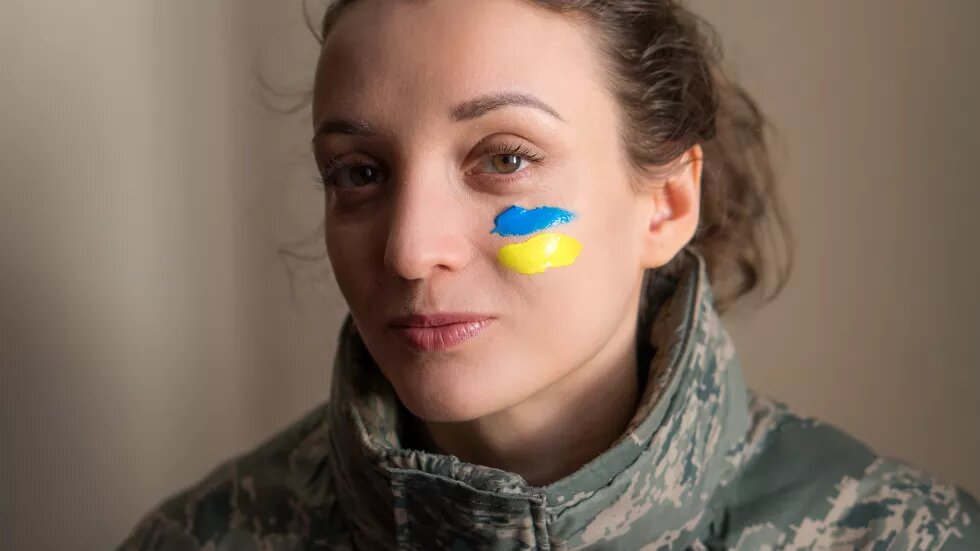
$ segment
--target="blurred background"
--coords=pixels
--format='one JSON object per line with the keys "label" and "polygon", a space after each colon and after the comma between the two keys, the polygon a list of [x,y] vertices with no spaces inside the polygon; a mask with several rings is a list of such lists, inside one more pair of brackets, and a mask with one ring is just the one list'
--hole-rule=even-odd
{"label": "blurred background", "polygon": [[[5,0],[0,7],[0,515],[0,549],[111,549],[160,499],[197,480],[219,461],[250,448],[327,397],[335,335],[345,310],[325,262],[302,262],[279,254],[285,244],[316,256],[322,206],[309,149],[309,110],[275,113],[301,100],[311,85],[318,44],[304,26],[301,1],[260,0],[101,0],[82,3]],[[738,313],[727,319],[751,385],[803,412],[836,424],[873,446],[980,494],[980,218],[976,158],[980,143],[978,2],[907,0],[757,0],[751,3],[699,0],[690,4],[719,28],[730,71],[753,93],[779,131],[774,155],[798,244],[797,270],[782,296],[763,310]],[[290,95],[262,95],[256,72]],[[307,6],[316,18],[323,5],[314,0]]]}

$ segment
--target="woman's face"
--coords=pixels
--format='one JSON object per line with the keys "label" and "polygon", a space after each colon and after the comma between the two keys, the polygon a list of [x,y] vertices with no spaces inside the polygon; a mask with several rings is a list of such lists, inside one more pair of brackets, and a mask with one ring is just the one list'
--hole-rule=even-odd
{"label": "woman's face", "polygon": [[[341,164],[327,175],[326,244],[336,279],[367,347],[405,405],[419,417],[432,421],[463,421],[502,411],[552,386],[588,364],[612,360],[610,347],[633,329],[653,197],[633,192],[621,144],[617,105],[606,87],[600,61],[587,31],[568,18],[515,0],[485,0],[417,2],[362,0],[347,8],[324,43],[317,72],[313,113],[315,155],[321,172],[333,161]],[[566,265],[526,274],[500,261],[499,249],[550,233],[562,235]],[[513,206],[559,216],[536,226],[525,217],[496,218]],[[442,327],[418,327],[448,321],[425,315],[462,312],[464,322]],[[550,254],[546,246],[529,252],[538,270]],[[508,236],[503,226],[518,228]]]}

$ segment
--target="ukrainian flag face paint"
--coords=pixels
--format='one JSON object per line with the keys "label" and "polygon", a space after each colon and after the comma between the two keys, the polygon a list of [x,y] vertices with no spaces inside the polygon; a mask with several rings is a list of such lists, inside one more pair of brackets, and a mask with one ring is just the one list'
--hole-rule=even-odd
{"label": "ukrainian flag face paint", "polygon": [[[573,263],[581,251],[582,244],[570,236],[559,233],[543,233],[520,243],[504,245],[498,252],[498,261],[505,266],[519,273],[528,275],[543,272],[549,268],[567,266]],[[513,235],[528,235],[547,228],[567,223],[576,218],[573,213],[563,209],[552,207],[541,207],[529,210],[513,205],[497,217],[493,233],[504,236]]]}

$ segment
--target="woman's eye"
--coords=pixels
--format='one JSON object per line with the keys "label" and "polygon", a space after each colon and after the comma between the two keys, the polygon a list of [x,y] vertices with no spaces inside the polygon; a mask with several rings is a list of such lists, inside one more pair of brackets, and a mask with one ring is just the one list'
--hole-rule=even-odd
{"label": "woman's eye", "polygon": [[490,167],[482,168],[482,172],[506,175],[521,172],[529,165],[540,162],[544,158],[528,147],[511,144],[502,144],[489,147],[484,153],[484,162]]}
{"label": "woman's eye", "polygon": [[520,155],[507,153],[509,154],[496,154],[491,157],[491,161],[495,169],[504,174],[508,174],[516,172],[522,165],[522,161],[528,162]]}
{"label": "woman's eye", "polygon": [[384,171],[381,167],[372,165],[338,164],[331,168],[328,172],[328,176],[323,179],[324,183],[339,188],[354,188],[363,187],[374,184],[381,184],[385,182]]}

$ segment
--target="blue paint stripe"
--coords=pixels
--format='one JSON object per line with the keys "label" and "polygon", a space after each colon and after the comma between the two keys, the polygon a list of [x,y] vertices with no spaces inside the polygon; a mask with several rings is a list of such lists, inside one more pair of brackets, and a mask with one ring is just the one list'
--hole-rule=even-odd
{"label": "blue paint stripe", "polygon": [[546,228],[570,222],[576,217],[573,212],[554,207],[540,207],[530,210],[514,205],[498,215],[495,221],[495,227],[491,232],[502,236],[519,235],[528,235]]}

